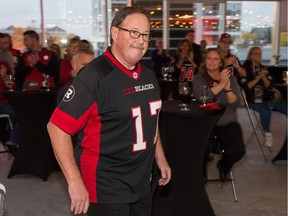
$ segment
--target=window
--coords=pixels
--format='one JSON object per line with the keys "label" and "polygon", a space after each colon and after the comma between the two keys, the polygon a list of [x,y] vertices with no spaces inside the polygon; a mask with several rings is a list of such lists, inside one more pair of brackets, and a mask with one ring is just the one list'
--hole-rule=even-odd
{"label": "window", "polygon": [[[150,49],[155,45],[155,40],[159,37],[163,37],[163,29],[169,29],[169,49],[175,50],[179,40],[185,37],[185,33],[191,28],[196,28],[196,33],[195,42],[198,43],[203,39],[207,41],[209,46],[217,46],[218,39],[220,34],[225,31],[233,35],[234,41],[231,47],[233,53],[237,54],[241,61],[245,59],[250,46],[257,45],[261,46],[263,50],[264,63],[269,64],[271,59],[274,54],[281,54],[280,60],[283,64],[287,64],[287,27],[280,31],[280,40],[274,38],[278,31],[278,26],[281,20],[283,26],[287,25],[287,17],[276,20],[280,10],[284,10],[283,14],[287,16],[287,5],[277,10],[279,3],[272,1],[227,1],[226,6],[224,0],[212,1],[204,0],[203,3],[195,3],[188,0],[170,0],[168,15],[168,26],[163,26],[163,14],[165,10],[162,0],[133,0],[132,5],[144,7],[150,12],[151,18],[151,27],[153,39]],[[109,34],[110,24],[117,11],[126,6],[127,0],[113,0],[109,1],[95,0],[82,1],[80,5],[79,0],[49,0],[44,2],[44,23],[46,44],[54,42],[59,44],[65,49],[66,42],[71,36],[78,35],[83,39],[89,40],[93,45],[96,55],[101,55],[109,43]],[[12,35],[15,48],[23,50],[22,34],[27,28],[34,29],[40,33],[41,29],[40,3],[30,0],[18,1],[14,0],[5,2],[5,8],[0,15],[0,31],[8,33]],[[144,58],[149,59],[149,51]],[[276,47],[278,47],[278,41],[280,47],[278,52]],[[105,8],[105,2],[110,3]],[[226,22],[223,20],[226,14]],[[14,6],[17,1],[17,7]]]}

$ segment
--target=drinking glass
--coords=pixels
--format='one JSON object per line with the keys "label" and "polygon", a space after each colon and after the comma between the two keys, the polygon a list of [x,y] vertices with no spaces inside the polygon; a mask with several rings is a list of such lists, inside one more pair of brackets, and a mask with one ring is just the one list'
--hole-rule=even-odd
{"label": "drinking glass", "polygon": [[209,100],[208,93],[209,87],[205,85],[201,88],[201,92],[200,99],[201,101],[204,106],[207,104],[208,98]]}
{"label": "drinking glass", "polygon": [[164,80],[167,80],[169,72],[169,68],[168,67],[164,67],[164,65],[161,69],[161,73]]}
{"label": "drinking glass", "polygon": [[8,75],[8,86],[7,86],[9,90],[7,91],[14,91],[15,84],[14,79],[14,75],[10,74],[12,75]]}
{"label": "drinking glass", "polygon": [[288,83],[288,71],[283,71],[282,74],[282,79],[284,83]]}
{"label": "drinking glass", "polygon": [[279,64],[280,59],[281,55],[282,54],[275,54],[272,56],[275,60],[275,66],[278,66]]}
{"label": "drinking glass", "polygon": [[170,81],[174,80],[172,78],[172,75],[174,72],[175,71],[173,66],[169,66],[168,69],[168,80]]}
{"label": "drinking glass", "polygon": [[43,89],[44,87],[45,91],[50,91],[50,79],[49,75],[43,74],[42,87]]}
{"label": "drinking glass", "polygon": [[188,105],[190,101],[190,88],[188,82],[180,82],[179,85],[179,93],[181,101],[182,102],[178,105],[183,108],[179,109],[182,111],[189,111]]}

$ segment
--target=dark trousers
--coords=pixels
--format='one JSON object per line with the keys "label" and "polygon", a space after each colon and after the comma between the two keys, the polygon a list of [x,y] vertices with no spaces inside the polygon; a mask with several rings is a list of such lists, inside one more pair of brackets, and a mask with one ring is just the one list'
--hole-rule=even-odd
{"label": "dark trousers", "polygon": [[218,140],[219,140],[221,147],[224,151],[223,155],[219,162],[221,168],[224,173],[227,174],[231,169],[234,163],[235,163],[241,159],[244,155],[245,154],[245,150],[243,138],[242,131],[240,124],[236,122],[232,122],[224,126],[216,126],[216,135]]}
{"label": "dark trousers", "polygon": [[145,194],[144,194],[142,198],[138,201],[134,203],[100,203],[94,204],[96,203],[90,203],[89,209],[87,215],[88,216],[151,216],[152,198],[152,194],[153,193],[149,192]]}
{"label": "dark trousers", "polygon": [[242,132],[241,125],[237,122],[233,122],[223,126],[216,126],[210,137],[209,142],[207,145],[206,150],[204,155],[203,168],[204,178],[207,175],[206,164],[208,158],[209,152],[217,152],[221,149],[224,150],[221,158],[218,163],[221,169],[225,175],[229,173],[234,163],[238,161],[243,157],[245,153],[245,149]]}

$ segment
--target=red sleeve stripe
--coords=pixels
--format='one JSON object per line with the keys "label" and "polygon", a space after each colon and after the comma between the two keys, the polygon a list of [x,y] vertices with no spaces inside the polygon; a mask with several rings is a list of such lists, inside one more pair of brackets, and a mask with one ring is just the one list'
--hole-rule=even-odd
{"label": "red sleeve stripe", "polygon": [[58,127],[67,133],[71,135],[73,135],[79,131],[84,127],[86,123],[90,113],[96,110],[96,103],[92,103],[94,104],[82,115],[77,119],[70,115],[66,113],[57,107],[51,117],[50,121]]}
{"label": "red sleeve stripe", "polygon": [[53,123],[68,134],[72,135],[76,133],[84,127],[84,138],[81,142],[81,146],[83,149],[80,159],[80,168],[83,180],[87,189],[89,193],[89,200],[93,203],[97,203],[97,197],[96,172],[99,159],[100,149],[100,133],[102,124],[101,121],[101,116],[98,115],[98,108],[95,102],[80,118],[76,119],[70,115],[58,108],[56,108],[50,120]]}

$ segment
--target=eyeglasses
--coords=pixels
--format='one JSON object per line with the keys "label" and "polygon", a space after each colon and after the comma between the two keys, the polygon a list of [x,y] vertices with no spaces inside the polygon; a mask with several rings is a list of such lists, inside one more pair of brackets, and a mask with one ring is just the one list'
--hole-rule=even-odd
{"label": "eyeglasses", "polygon": [[124,31],[129,32],[129,36],[132,38],[137,39],[142,35],[143,40],[147,42],[151,41],[152,39],[151,35],[149,34],[141,33],[138,31],[134,30],[130,30],[117,26],[117,28]]}

